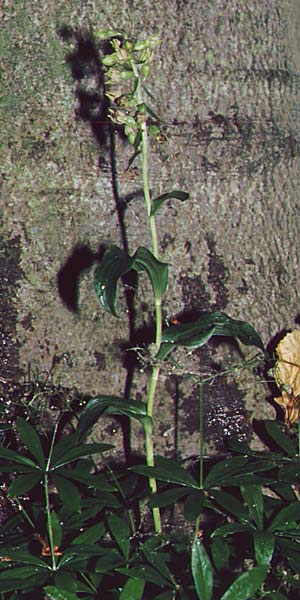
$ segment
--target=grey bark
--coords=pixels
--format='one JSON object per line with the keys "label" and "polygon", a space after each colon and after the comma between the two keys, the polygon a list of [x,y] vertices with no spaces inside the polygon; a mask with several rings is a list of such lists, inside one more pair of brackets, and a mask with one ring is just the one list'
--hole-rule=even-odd
{"label": "grey bark", "polygon": [[[122,394],[127,376],[120,347],[129,335],[125,300],[120,297],[120,319],[116,321],[105,315],[94,299],[91,272],[82,274],[78,313],[71,312],[58,294],[57,276],[78,245],[84,245],[87,259],[105,239],[121,243],[120,226],[112,188],[109,156],[104,146],[100,147],[88,119],[79,111],[80,93],[98,92],[97,67],[81,55],[77,73],[71,70],[69,56],[79,51],[94,29],[112,24],[141,36],[158,31],[162,41],[154,67],[151,91],[157,99],[156,108],[165,120],[165,142],[152,150],[152,186],[154,195],[177,188],[191,192],[190,204],[172,204],[161,211],[158,223],[162,257],[171,264],[171,282],[165,310],[170,317],[183,313],[219,309],[237,318],[251,321],[266,343],[281,331],[294,326],[299,314],[298,301],[299,226],[298,213],[299,153],[298,119],[299,115],[300,9],[297,1],[242,1],[139,2],[112,0],[108,2],[48,2],[46,11],[39,2],[29,1],[25,7],[2,8],[4,59],[4,100],[0,115],[4,153],[2,164],[3,193],[1,235],[7,247],[15,240],[15,263],[20,270],[18,286],[9,289],[10,303],[18,313],[10,317],[11,362],[25,373],[30,365],[37,378],[51,370],[52,381],[85,394],[106,393]],[[223,436],[236,434],[245,440],[253,416],[274,415],[265,400],[268,392],[251,376],[240,374],[239,378],[217,379],[213,386],[205,386],[207,448],[223,446]],[[174,444],[184,456],[197,452],[197,387],[192,377],[187,378],[175,370],[162,376],[157,407],[157,451],[174,452]],[[240,358],[234,349],[228,346],[197,352],[185,368],[196,373],[214,373],[214,364],[230,365]],[[136,200],[126,212],[125,228],[131,251],[147,240],[147,228],[142,201]],[[119,194],[134,194],[141,188],[139,169],[133,170],[131,180],[125,171],[130,149],[119,139],[116,147]],[[153,311],[147,283],[143,282],[135,302],[140,325],[149,321]],[[136,373],[131,394],[138,399],[145,397],[146,373]],[[3,377],[11,378],[6,359],[2,359]],[[142,434],[137,429],[135,443],[141,444]],[[122,444],[116,425],[116,444]]]}

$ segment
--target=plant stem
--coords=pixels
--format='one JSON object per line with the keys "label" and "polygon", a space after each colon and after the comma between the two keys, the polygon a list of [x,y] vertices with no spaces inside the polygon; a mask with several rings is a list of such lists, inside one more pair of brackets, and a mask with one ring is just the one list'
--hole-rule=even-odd
{"label": "plant stem", "polygon": [[[148,136],[146,118],[141,125],[141,141],[142,163],[142,177],[144,200],[147,214],[151,240],[152,252],[156,259],[159,259],[158,239],[154,215],[152,215],[152,204],[149,186],[148,165]],[[154,398],[160,371],[159,366],[154,364],[152,367],[148,390],[147,407],[147,415],[153,420]],[[154,290],[155,310],[155,354],[157,354],[161,346],[162,332],[162,314],[161,297],[157,297]],[[145,428],[145,435],[146,457],[147,466],[155,466],[154,455],[153,429],[153,425]],[[143,100],[141,86],[141,80],[136,66],[134,63],[132,67],[137,79],[136,97],[138,105],[143,105]],[[152,511],[155,531],[159,534],[162,530],[161,518],[159,508],[153,508]],[[157,489],[157,484],[155,478],[149,478],[149,485],[152,493],[156,493]]]}
{"label": "plant stem", "polygon": [[199,472],[199,485],[200,489],[203,489],[203,456],[204,450],[203,427],[203,383],[199,383],[199,453],[200,457]]}
{"label": "plant stem", "polygon": [[44,481],[45,498],[46,506],[47,522],[49,539],[50,553],[51,551],[52,567],[53,571],[57,570],[56,569],[56,562],[54,549],[54,545],[52,525],[50,503],[49,494],[48,475],[50,468],[51,459],[55,440],[56,435],[58,427],[58,423],[56,423],[54,429],[48,458],[45,470]]}

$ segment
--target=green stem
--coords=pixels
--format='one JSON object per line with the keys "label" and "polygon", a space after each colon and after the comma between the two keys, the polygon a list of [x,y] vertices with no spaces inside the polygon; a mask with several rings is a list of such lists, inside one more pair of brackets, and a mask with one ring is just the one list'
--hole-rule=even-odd
{"label": "green stem", "polygon": [[28,514],[25,510],[22,505],[18,499],[19,498],[14,497],[14,499],[18,507],[18,508],[22,513],[24,517],[28,522],[33,529],[35,529],[35,526],[33,522]]}
{"label": "green stem", "polygon": [[[155,220],[154,215],[151,214],[152,210],[152,204],[149,186],[148,165],[148,136],[146,118],[141,125],[141,141],[142,163],[142,179],[144,200],[148,219],[151,240],[152,252],[156,259],[159,259],[159,253],[158,240]],[[148,388],[147,409],[147,415],[153,420],[154,399],[160,370],[158,366],[153,364]],[[155,354],[157,354],[161,346],[162,332],[162,313],[161,298],[156,296],[154,291],[155,309]],[[146,427],[145,434],[146,458],[147,466],[155,466],[154,455],[153,426]],[[132,67],[137,79],[136,97],[138,104],[142,104],[143,100],[141,86],[141,82],[137,67],[134,63]],[[159,508],[153,508],[152,511],[155,531],[159,534],[162,530],[161,518]],[[157,481],[153,478],[149,478],[149,485],[152,493],[156,493],[157,489]]]}
{"label": "green stem", "polygon": [[298,418],[298,455],[300,458],[300,415]]}
{"label": "green stem", "polygon": [[56,561],[54,547],[53,532],[52,525],[50,504],[49,491],[49,480],[48,475],[50,468],[51,459],[54,446],[55,439],[58,427],[58,422],[54,428],[48,459],[46,465],[44,479],[45,500],[46,506],[47,522],[48,530],[50,551],[51,553],[52,567],[53,571],[56,571]]}
{"label": "green stem", "polygon": [[200,456],[199,473],[199,485],[200,489],[203,489],[203,459],[204,449],[203,426],[203,383],[199,383],[199,452]]}

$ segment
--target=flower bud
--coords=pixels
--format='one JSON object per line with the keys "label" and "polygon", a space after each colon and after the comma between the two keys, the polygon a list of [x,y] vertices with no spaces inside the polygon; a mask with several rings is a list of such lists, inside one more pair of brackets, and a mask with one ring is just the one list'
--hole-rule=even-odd
{"label": "flower bud", "polygon": [[135,143],[136,138],[136,134],[133,132],[128,135],[127,136],[128,140],[131,145],[134,145]]}
{"label": "flower bud", "polygon": [[148,40],[142,40],[140,41],[135,43],[134,46],[134,51],[139,51],[143,50],[148,47]]}
{"label": "flower bud", "polygon": [[111,29],[100,29],[95,34],[98,39],[103,40],[107,39],[112,37],[121,36],[123,35],[121,31],[119,31]]}
{"label": "flower bud", "polygon": [[107,55],[102,58],[102,63],[106,66],[110,67],[116,64],[117,60],[117,56],[116,53],[112,53]]}
{"label": "flower bud", "polygon": [[160,128],[156,125],[153,125],[153,124],[149,126],[149,132],[151,135],[156,137],[160,132]]}
{"label": "flower bud", "polygon": [[130,40],[126,40],[124,44],[124,47],[127,51],[131,52],[133,49],[134,45],[132,41]]}
{"label": "flower bud", "polygon": [[133,78],[134,76],[134,74],[132,70],[125,70],[121,72],[121,78],[124,80],[128,80]]}
{"label": "flower bud", "polygon": [[151,66],[147,63],[146,63],[142,65],[142,69],[141,69],[143,77],[146,78],[148,77],[151,72]]}

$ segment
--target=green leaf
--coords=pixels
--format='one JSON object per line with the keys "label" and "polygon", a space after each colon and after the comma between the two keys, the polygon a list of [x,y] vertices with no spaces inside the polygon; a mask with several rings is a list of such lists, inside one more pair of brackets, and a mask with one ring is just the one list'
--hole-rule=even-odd
{"label": "green leaf", "polygon": [[20,563],[39,567],[47,570],[51,570],[51,568],[46,562],[39,558],[27,552],[20,550],[15,550],[8,547],[1,547],[0,552],[0,557],[3,561],[3,564],[9,558],[12,563]]}
{"label": "green leaf", "polygon": [[212,466],[207,475],[205,479],[204,486],[207,489],[215,485],[219,486],[221,483],[222,485],[224,481],[228,481],[232,477],[241,472],[241,468],[248,464],[248,457],[233,457],[221,461]]}
{"label": "green leaf", "polygon": [[32,489],[41,479],[42,473],[34,471],[34,473],[26,474],[16,477],[8,489],[8,495],[16,497],[26,493]]}
{"label": "green leaf", "polygon": [[152,199],[152,203],[151,216],[154,216],[158,209],[163,205],[165,201],[171,198],[174,198],[183,201],[187,200],[189,198],[189,194],[185,192],[178,190],[173,190],[173,191],[166,193],[165,193],[154,199]]}
{"label": "green leaf", "polygon": [[146,423],[152,423],[152,420],[147,415],[147,408],[145,403],[136,401],[125,400],[124,398],[120,397],[104,395],[100,395],[100,396],[90,399],[85,406],[81,413],[77,430],[81,438],[85,435],[104,413],[116,415],[124,415],[139,421],[144,425]]}
{"label": "green leaf", "polygon": [[263,566],[255,567],[250,571],[245,572],[240,575],[227,590],[223,595],[220,600],[248,600],[252,599],[255,593],[263,583],[267,575],[268,571],[268,566]]}
{"label": "green leaf", "polygon": [[241,486],[241,491],[244,499],[248,506],[251,515],[255,523],[259,529],[263,529],[263,497],[262,490],[261,486],[251,485]]}
{"label": "green leaf", "polygon": [[198,597],[201,600],[211,600],[212,596],[213,582],[213,571],[210,560],[204,547],[201,541],[196,538],[193,543],[191,557],[191,569]]}
{"label": "green leaf", "polygon": [[211,535],[212,538],[218,537],[222,537],[221,538],[233,535],[236,533],[242,533],[253,532],[252,528],[248,525],[240,523],[230,523],[215,529]]}
{"label": "green leaf", "polygon": [[[278,476],[278,480],[282,482],[288,482],[293,485],[298,484],[299,484],[300,478],[299,462],[299,458],[297,457],[294,461],[289,464],[285,464],[284,466],[279,469]],[[288,489],[290,489],[290,486],[288,486]],[[293,494],[292,490],[290,490],[292,494]]]}
{"label": "green leaf", "polygon": [[88,544],[92,544],[98,541],[102,537],[106,530],[104,523],[100,522],[90,527],[85,531],[81,533],[73,539],[72,544],[77,545]]}
{"label": "green leaf", "polygon": [[55,586],[47,586],[43,589],[47,595],[47,599],[50,600],[78,600],[78,596],[72,592],[66,590],[62,588],[59,588]]}
{"label": "green leaf", "polygon": [[30,566],[13,567],[0,572],[0,582],[7,581],[14,579],[26,579],[31,577],[37,574],[41,567],[37,565]]}
{"label": "green leaf", "polygon": [[94,275],[94,287],[97,298],[104,308],[109,312],[115,316],[117,316],[116,305],[117,287],[120,278],[130,270],[130,259],[126,253],[116,246],[106,250],[100,264],[96,269]]}
{"label": "green leaf", "polygon": [[244,506],[240,503],[238,499],[231,494],[222,491],[218,491],[214,490],[210,495],[210,499],[211,498],[220,506],[225,509],[226,513],[233,515],[240,521],[246,523],[248,522],[248,513]]}
{"label": "green leaf", "polygon": [[71,508],[76,512],[81,512],[81,495],[77,487],[71,482],[60,476],[54,475],[52,478],[54,484],[63,503],[67,506]]}
{"label": "green leaf", "polygon": [[168,559],[168,554],[163,552],[163,554],[159,551],[161,547],[161,541],[154,538],[150,538],[144,542],[141,548],[143,554],[146,559],[150,565],[156,569],[161,575],[173,585],[174,585],[174,578],[168,567],[166,563]]}
{"label": "green leaf", "polygon": [[10,461],[19,463],[27,466],[32,467],[35,469],[40,468],[31,459],[19,454],[18,453],[8,449],[4,448],[0,448],[0,457],[4,458]]}
{"label": "green leaf", "polygon": [[184,506],[184,515],[187,520],[191,522],[196,520],[202,513],[204,504],[205,498],[204,494],[202,490],[196,490],[189,493],[185,501]]}
{"label": "green leaf", "polygon": [[94,278],[94,286],[97,298],[107,312],[117,316],[116,303],[119,279],[132,269],[138,272],[145,271],[148,275],[151,281],[155,299],[161,299],[167,289],[168,281],[168,265],[157,260],[151,252],[146,248],[140,246],[132,257],[116,246],[114,246],[106,250],[99,266],[95,271]]}
{"label": "green leaf", "polygon": [[152,494],[148,504],[149,508],[158,507],[163,507],[175,504],[177,500],[188,494],[188,492],[185,488],[179,487],[180,488],[175,488],[156,494]]}
{"label": "green leaf", "polygon": [[[104,548],[105,552],[101,558],[97,560],[95,569],[97,573],[106,573],[111,570],[115,569],[120,566],[124,564],[124,557],[120,555],[120,554],[116,548]],[[127,568],[126,573],[127,575]]]}
{"label": "green leaf", "polygon": [[[174,591],[172,590],[169,591],[160,593],[156,597],[155,595],[155,600],[174,600]],[[184,600],[188,598],[187,596],[181,598]]]}
{"label": "green leaf", "polygon": [[[233,457],[222,461],[213,466],[205,479],[204,486],[205,489],[222,485],[232,485],[237,486],[244,484],[262,484],[272,483],[276,484],[277,482],[274,478],[267,474],[275,465],[272,457],[268,460],[265,459],[253,461],[247,457]],[[260,471],[264,473],[261,478],[256,475]]]}
{"label": "green leaf", "polygon": [[153,568],[147,564],[147,565],[143,566],[130,568],[131,569],[125,568],[118,568],[117,571],[127,576],[142,580],[146,582],[154,583],[160,587],[170,586],[170,582],[163,577]]}
{"label": "green leaf", "polygon": [[164,457],[159,456],[155,458],[156,467],[150,467],[139,465],[131,468],[132,471],[145,476],[170,483],[180,484],[187,487],[199,489],[198,485],[194,478],[184,469],[173,461]]}
{"label": "green leaf", "polygon": [[58,468],[73,461],[86,456],[90,456],[94,454],[100,454],[108,450],[113,448],[113,446],[109,444],[99,443],[95,443],[91,444],[82,444],[72,448],[68,451],[61,457],[57,458],[53,464],[51,461],[51,471]]}
{"label": "green leaf", "polygon": [[[103,495],[107,492],[111,492],[116,491],[116,487],[107,482],[107,481],[103,474],[88,474],[88,467],[84,472],[82,468],[65,469],[61,466],[55,473],[55,477],[57,475],[64,478],[68,480],[74,480],[101,491]],[[111,498],[112,494],[106,494],[107,499]]]}
{"label": "green leaf", "polygon": [[55,463],[58,458],[64,455],[68,451],[72,448],[77,446],[80,442],[79,436],[77,432],[74,434],[68,434],[67,436],[63,436],[55,445],[52,452],[51,459],[52,463]]}
{"label": "green leaf", "polygon": [[265,428],[268,434],[277,444],[281,448],[290,456],[295,456],[297,453],[297,449],[296,445],[292,439],[285,433],[286,426],[275,421],[269,420],[264,421]]}
{"label": "green leaf", "polygon": [[143,595],[145,583],[143,580],[133,578],[129,578],[123,587],[120,597],[120,600],[143,600]]}
{"label": "green leaf", "polygon": [[[78,588],[78,580],[76,576],[72,573],[71,573],[64,569],[60,569],[56,571],[54,579],[54,583],[56,587],[65,589],[66,590],[70,592],[74,592],[79,591]],[[88,591],[90,591],[90,588],[87,588]]]}
{"label": "green leaf", "polygon": [[[62,528],[59,517],[53,509],[50,514],[50,520],[54,545],[59,547],[61,545],[62,537]],[[49,533],[49,527],[48,529],[48,535]],[[50,539],[50,534],[49,537]]]}
{"label": "green leaf", "polygon": [[162,339],[162,345],[157,357],[162,360],[166,357],[173,347],[182,346],[193,349],[203,346],[213,336],[228,336],[238,338],[244,345],[254,345],[264,351],[264,346],[261,339],[251,325],[247,322],[233,319],[224,313],[218,311],[210,313],[205,313],[192,323],[184,323],[174,326],[169,326],[163,330]]}
{"label": "green leaf", "polygon": [[294,501],[280,510],[271,523],[268,529],[271,532],[278,530],[284,530],[289,527],[291,523],[299,521],[300,517],[300,501]]}
{"label": "green leaf", "polygon": [[225,569],[228,565],[229,560],[230,552],[229,546],[227,542],[217,538],[212,542],[211,547],[211,552],[214,564],[217,570],[221,570]]}
{"label": "green leaf", "polygon": [[271,561],[273,554],[275,546],[275,537],[271,532],[265,531],[256,530],[254,533],[254,543],[255,557],[258,565],[264,565],[264,564],[268,565]]}
{"label": "green leaf", "polygon": [[168,264],[157,260],[153,254],[148,249],[143,247],[139,247],[134,255],[132,259],[132,267],[136,272],[146,271],[151,281],[152,286],[155,299],[157,300],[162,298],[167,289],[168,283]]}
{"label": "green leaf", "polygon": [[23,442],[27,447],[29,451],[36,459],[43,469],[45,465],[45,460],[43,451],[41,443],[38,435],[32,426],[28,422],[21,418],[17,418],[16,423],[16,427],[19,434]]}
{"label": "green leaf", "polygon": [[127,561],[129,557],[130,547],[130,531],[126,520],[119,517],[113,514],[108,518],[108,525],[111,533],[113,537],[117,543],[122,553]]}

